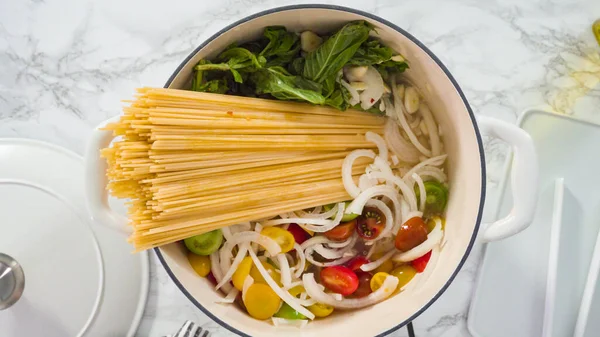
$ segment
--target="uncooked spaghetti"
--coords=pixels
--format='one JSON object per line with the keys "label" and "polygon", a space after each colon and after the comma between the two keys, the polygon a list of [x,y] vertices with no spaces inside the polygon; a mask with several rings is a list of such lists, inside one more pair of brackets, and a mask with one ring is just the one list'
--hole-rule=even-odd
{"label": "uncooked spaghetti", "polygon": [[[134,231],[130,240],[138,251],[177,241],[212,230],[246,221],[272,217],[279,214],[350,199],[344,187],[340,171],[345,157],[352,151],[358,149],[373,149],[377,146],[365,138],[367,131],[382,135],[387,118],[359,111],[343,111],[304,104],[167,89],[143,88],[125,110],[119,122],[106,126],[121,138],[101,152],[108,162],[109,189],[114,196],[128,199],[130,225]],[[359,158],[351,170],[356,181],[371,161],[369,158]]]}

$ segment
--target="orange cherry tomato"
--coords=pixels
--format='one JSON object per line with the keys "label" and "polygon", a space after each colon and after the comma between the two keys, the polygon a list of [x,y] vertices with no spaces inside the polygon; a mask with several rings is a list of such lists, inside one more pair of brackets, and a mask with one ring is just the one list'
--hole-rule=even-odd
{"label": "orange cherry tomato", "polygon": [[324,233],[324,234],[328,239],[338,241],[343,241],[348,239],[354,233],[357,220],[355,219],[344,223],[341,223],[334,228]]}

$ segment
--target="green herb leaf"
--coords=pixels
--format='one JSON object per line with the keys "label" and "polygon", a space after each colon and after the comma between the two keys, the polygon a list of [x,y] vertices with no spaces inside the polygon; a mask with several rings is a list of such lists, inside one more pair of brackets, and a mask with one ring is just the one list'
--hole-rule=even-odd
{"label": "green herb leaf", "polygon": [[326,103],[326,98],[321,93],[322,88],[319,84],[301,77],[292,75],[282,67],[272,67],[261,69],[251,75],[251,80],[255,85],[257,94],[269,94],[279,99],[286,100],[296,100],[309,102],[315,104],[322,105]]}
{"label": "green herb leaf", "polygon": [[263,67],[266,63],[266,59],[261,56],[257,56],[245,48],[237,47],[231,47],[231,46],[220,54],[217,58],[221,63],[214,64],[204,60],[201,60],[195,67],[196,72],[203,72],[212,70],[223,71],[230,71],[232,74],[235,81],[239,83],[243,83],[243,77],[240,71],[249,72],[253,72]]}
{"label": "green herb leaf", "polygon": [[225,79],[214,79],[216,80],[211,80],[204,83],[196,86],[193,90],[197,91],[224,94],[229,90],[229,88]]}
{"label": "green herb leaf", "polygon": [[363,42],[367,40],[369,33],[374,27],[364,21],[356,21],[347,24],[331,37],[324,41],[322,45],[317,49],[307,55],[303,71],[303,76],[317,83],[322,83],[342,69],[353,56]]}
{"label": "green herb leaf", "polygon": [[275,66],[277,65],[282,66],[292,61],[293,58],[296,57],[300,49],[299,36],[292,32],[288,32],[285,27],[279,26],[266,27],[263,34],[265,38],[269,40],[268,45],[261,51],[260,56],[266,57],[268,66]]}
{"label": "green herb leaf", "polygon": [[390,60],[393,55],[393,51],[390,47],[382,46],[378,40],[373,39],[365,42],[360,46],[354,55],[349,61],[348,63],[352,65],[362,66],[367,65],[372,65],[381,63]]}

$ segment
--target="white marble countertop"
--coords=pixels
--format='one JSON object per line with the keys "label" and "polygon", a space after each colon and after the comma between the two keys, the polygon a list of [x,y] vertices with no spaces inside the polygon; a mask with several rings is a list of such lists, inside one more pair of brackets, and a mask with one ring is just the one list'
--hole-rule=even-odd
{"label": "white marble countertop", "polygon": [[[38,139],[61,145],[82,154],[87,135],[95,124],[120,112],[120,99],[127,98],[138,85],[162,86],[173,70],[202,41],[223,27],[245,16],[268,8],[297,2],[288,1],[238,0],[217,1],[195,0],[150,1],[146,0],[0,0],[0,137],[21,137]],[[416,1],[388,0],[371,1],[347,0],[325,2],[352,7],[376,14],[406,29],[431,49],[449,68],[465,92],[475,112],[514,122],[524,108],[536,106],[598,120],[597,108],[600,104],[600,53],[591,33],[590,24],[600,17],[600,1],[538,0],[529,1],[431,0]],[[186,318],[204,325],[217,336],[232,335],[197,310],[175,286],[153,255],[152,260],[150,296],[138,336],[160,336],[174,332]],[[466,320],[473,284],[481,254],[478,246],[454,282],[442,297],[415,322],[416,336],[468,336]],[[497,186],[506,152],[502,144],[486,141],[489,195],[485,210],[488,215],[497,197]],[[406,329],[401,329],[392,336],[407,336]]]}

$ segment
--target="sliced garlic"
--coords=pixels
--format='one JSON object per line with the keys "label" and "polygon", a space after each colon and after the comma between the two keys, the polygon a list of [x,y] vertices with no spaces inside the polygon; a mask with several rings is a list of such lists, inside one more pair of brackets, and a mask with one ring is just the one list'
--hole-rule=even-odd
{"label": "sliced garlic", "polygon": [[301,50],[308,53],[313,51],[317,49],[322,43],[323,39],[316,34],[310,31],[305,31],[300,34]]}
{"label": "sliced garlic", "polygon": [[366,66],[351,66],[345,68],[344,73],[346,77],[349,82],[355,82],[362,81],[367,73],[368,67]]}
{"label": "sliced garlic", "polygon": [[350,86],[352,86],[355,90],[360,91],[364,90],[368,87],[367,86],[364,82],[350,82]]}
{"label": "sliced garlic", "polygon": [[404,104],[407,111],[407,112],[411,114],[416,112],[419,108],[420,104],[420,100],[418,91],[413,87],[406,87],[405,91]]}
{"label": "sliced garlic", "polygon": [[405,62],[405,58],[402,55],[398,54],[399,55],[395,55],[391,57],[391,60],[397,62]]}
{"label": "sliced garlic", "polygon": [[398,97],[402,100],[404,99],[405,92],[405,88],[404,84],[398,84],[396,88],[397,93]]}
{"label": "sliced garlic", "polygon": [[419,129],[422,131],[423,135],[428,136],[429,136],[429,133],[424,121],[425,120],[421,120],[421,122],[419,124]]}

